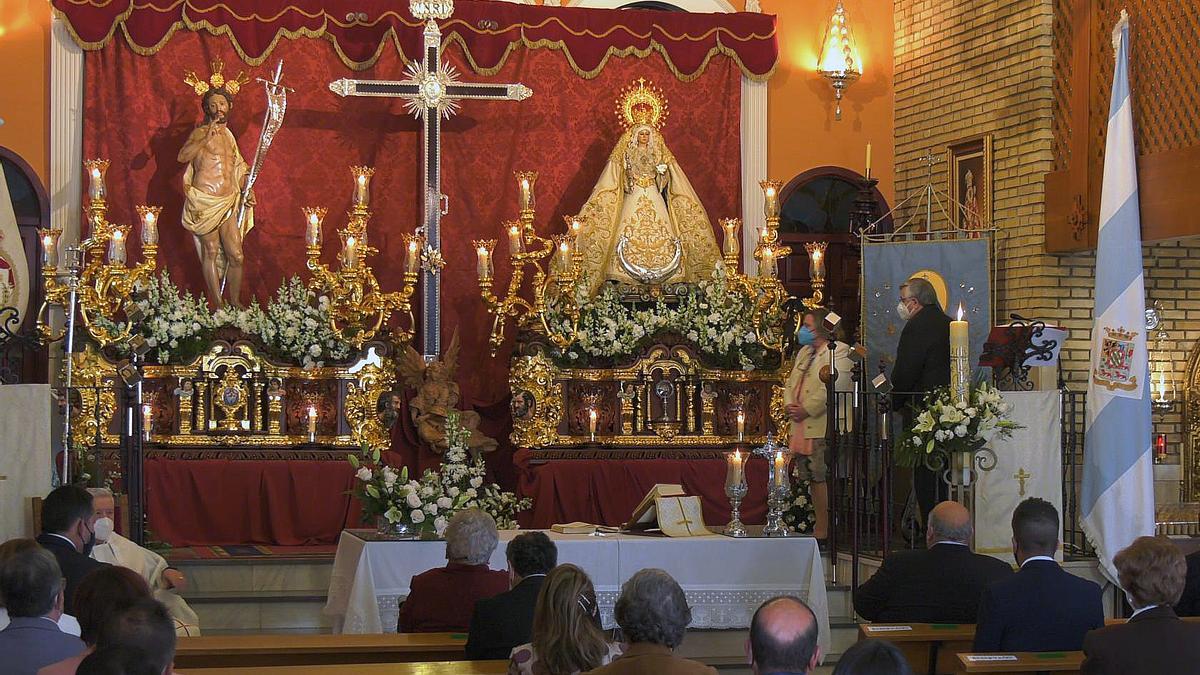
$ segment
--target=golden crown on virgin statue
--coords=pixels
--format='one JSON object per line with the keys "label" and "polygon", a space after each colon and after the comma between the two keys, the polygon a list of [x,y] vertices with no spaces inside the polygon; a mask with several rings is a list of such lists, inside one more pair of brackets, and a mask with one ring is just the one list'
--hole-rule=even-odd
{"label": "golden crown on virgin statue", "polygon": [[648,125],[657,130],[662,128],[669,113],[667,101],[661,89],[641,77],[635,83],[623,88],[616,101],[616,113],[622,126],[626,129],[641,125]]}

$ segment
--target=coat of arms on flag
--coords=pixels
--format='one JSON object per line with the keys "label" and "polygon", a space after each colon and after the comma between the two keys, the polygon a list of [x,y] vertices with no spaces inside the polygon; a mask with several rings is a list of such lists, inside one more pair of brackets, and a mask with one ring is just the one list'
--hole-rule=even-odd
{"label": "coat of arms on flag", "polygon": [[1133,372],[1135,345],[1134,341],[1138,333],[1121,328],[1114,329],[1106,326],[1104,330],[1106,334],[1102,341],[1099,362],[1094,370],[1093,379],[1095,383],[1111,391],[1116,389],[1131,391],[1138,388],[1137,377]]}

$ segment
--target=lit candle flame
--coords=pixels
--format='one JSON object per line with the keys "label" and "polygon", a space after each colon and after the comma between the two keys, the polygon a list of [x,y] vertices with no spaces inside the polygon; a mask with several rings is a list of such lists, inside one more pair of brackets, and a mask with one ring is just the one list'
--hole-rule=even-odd
{"label": "lit candle flame", "polygon": [[356,244],[356,240],[354,236],[351,236],[347,238],[347,245],[348,247],[352,247]]}
{"label": "lit candle flame", "polygon": [[147,212],[145,216],[145,221],[149,224],[153,224],[155,220],[155,214],[152,212]]}
{"label": "lit candle flame", "polygon": [[561,252],[565,254],[569,253],[570,247],[567,242],[562,242],[559,247]]}
{"label": "lit candle flame", "polygon": [[410,252],[416,252],[418,248],[418,242],[414,240],[409,242],[408,248]]}
{"label": "lit candle flame", "polygon": [[[480,246],[477,250],[478,255],[482,258],[486,258],[488,251],[486,247]],[[414,244],[410,244],[410,249],[414,248]]]}
{"label": "lit candle flame", "polygon": [[119,242],[123,237],[123,233],[119,230],[115,230],[112,236],[113,239],[118,241]]}
{"label": "lit candle flame", "polygon": [[581,230],[582,226],[581,221],[577,219],[573,219],[571,223],[571,229],[573,233],[577,233]]}
{"label": "lit candle flame", "polygon": [[960,303],[957,313],[957,320],[962,322],[964,315],[964,309],[962,304]]}
{"label": "lit candle flame", "polygon": [[366,181],[366,176],[361,174],[357,176],[357,181],[360,186],[364,186]]}
{"label": "lit candle flame", "polygon": [[91,168],[91,174],[93,179],[97,179],[100,177],[100,173],[99,169],[95,168]]}
{"label": "lit candle flame", "polygon": [[310,213],[309,216],[309,220],[310,224],[314,226],[318,224],[318,218],[316,214],[314,213]]}
{"label": "lit candle flame", "polygon": [[43,238],[43,246],[47,248],[51,246],[52,240],[51,235],[44,235]]}

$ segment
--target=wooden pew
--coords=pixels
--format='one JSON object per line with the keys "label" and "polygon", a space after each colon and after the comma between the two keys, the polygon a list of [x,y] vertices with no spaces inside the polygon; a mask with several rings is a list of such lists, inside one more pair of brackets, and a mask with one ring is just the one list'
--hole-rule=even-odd
{"label": "wooden pew", "polygon": [[976,673],[1004,673],[1010,675],[1052,673],[1079,673],[1084,657],[1081,651],[1067,652],[1020,652],[998,653],[958,653],[958,667],[955,672],[961,675]]}
{"label": "wooden pew", "polygon": [[340,664],[259,667],[201,668],[189,668],[185,672],[181,671],[181,675],[238,675],[242,673],[251,673],[267,675],[338,675],[351,672],[357,675],[502,675],[507,673],[508,660],[495,660],[493,661],[459,661],[396,663],[372,663],[354,664],[352,669]]}
{"label": "wooden pew", "polygon": [[462,660],[467,636],[460,633],[392,633],[394,634],[338,635],[319,634],[227,635],[184,637],[178,639],[175,660],[176,668],[190,672],[195,669],[373,663],[379,664]]}
{"label": "wooden pew", "polygon": [[860,624],[859,639],[883,639],[894,643],[903,653],[915,673],[933,675],[943,673],[954,673],[958,665],[956,655],[960,652],[967,652],[972,649],[975,630],[975,624],[939,624],[905,623],[883,624]]}

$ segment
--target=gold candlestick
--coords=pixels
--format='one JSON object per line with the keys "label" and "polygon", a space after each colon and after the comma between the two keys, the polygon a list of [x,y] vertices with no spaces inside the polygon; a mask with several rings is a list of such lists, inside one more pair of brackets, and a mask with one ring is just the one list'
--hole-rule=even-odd
{"label": "gold candlestick", "polygon": [[370,199],[370,181],[374,173],[374,168],[363,166],[356,166],[350,168],[354,181],[353,204],[354,209],[359,210],[365,210],[369,207]]}
{"label": "gold candlestick", "polygon": [[141,242],[143,247],[152,246],[157,246],[159,239],[158,220],[163,208],[157,206],[137,205],[135,210],[139,216],[141,227]]}
{"label": "gold candlestick", "polygon": [[323,207],[303,207],[301,212],[305,215],[306,231],[306,248],[319,250],[322,245],[323,236],[322,231],[323,220],[327,213],[327,209]]}
{"label": "gold candlestick", "polygon": [[109,166],[109,160],[105,159],[92,159],[84,161],[84,166],[88,176],[88,195],[90,202],[105,202],[107,194],[105,178],[107,170]]}
{"label": "gold candlestick", "polygon": [[477,256],[477,272],[480,284],[490,284],[494,277],[494,263],[493,252],[496,244],[496,240],[474,240],[472,243],[476,250]]}
{"label": "gold candlestick", "polygon": [[531,171],[517,171],[513,173],[518,183],[519,195],[519,207],[522,212],[533,211],[535,207],[534,188],[538,176],[537,172]]}

